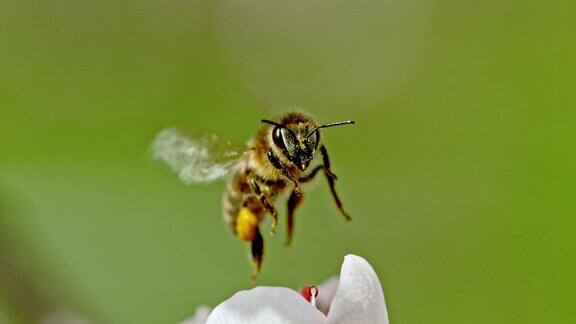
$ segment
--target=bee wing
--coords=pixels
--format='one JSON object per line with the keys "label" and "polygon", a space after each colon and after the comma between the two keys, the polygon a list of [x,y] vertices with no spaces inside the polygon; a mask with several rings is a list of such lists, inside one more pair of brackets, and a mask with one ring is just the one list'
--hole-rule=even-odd
{"label": "bee wing", "polygon": [[216,134],[206,133],[195,135],[188,135],[175,128],[166,128],[157,134],[152,143],[151,150],[153,159],[161,161],[170,167],[178,176],[182,182],[188,185],[196,183],[208,183],[226,176],[232,172],[240,159],[246,151],[246,146],[235,145],[228,141],[220,139]]}

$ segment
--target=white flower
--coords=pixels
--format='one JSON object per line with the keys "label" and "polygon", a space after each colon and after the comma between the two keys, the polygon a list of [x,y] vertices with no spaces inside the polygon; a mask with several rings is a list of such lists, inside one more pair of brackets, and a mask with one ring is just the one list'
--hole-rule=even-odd
{"label": "white flower", "polygon": [[277,287],[257,287],[250,290],[240,291],[216,307],[207,318],[206,324],[265,324],[271,324],[275,323],[284,324],[345,324],[349,323],[364,324],[388,324],[388,319],[384,297],[378,277],[368,262],[364,259],[355,255],[347,255],[343,263],[339,281],[333,277],[318,287],[318,295],[311,304],[297,292],[289,288]]}
{"label": "white flower", "polygon": [[195,315],[189,318],[188,318],[181,322],[181,324],[202,324],[206,323],[206,321],[211,311],[210,307],[204,306],[199,306],[196,310]]}

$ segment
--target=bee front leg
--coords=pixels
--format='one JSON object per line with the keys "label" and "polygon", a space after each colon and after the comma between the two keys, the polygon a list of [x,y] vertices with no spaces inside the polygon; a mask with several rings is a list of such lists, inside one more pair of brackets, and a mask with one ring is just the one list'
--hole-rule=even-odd
{"label": "bee front leg", "polygon": [[300,191],[299,181],[293,176],[290,173],[284,165],[277,156],[273,153],[272,149],[269,149],[267,153],[267,157],[270,163],[294,184],[294,190],[298,192]]}
{"label": "bee front leg", "polygon": [[254,192],[259,199],[262,204],[270,214],[273,218],[273,220],[270,229],[270,234],[274,234],[275,233],[275,229],[278,223],[278,213],[276,209],[268,200],[266,196],[262,191],[256,180],[252,178],[251,180],[250,178],[250,184]]}
{"label": "bee front leg", "polygon": [[263,259],[264,253],[264,243],[263,238],[258,227],[256,227],[256,231],[254,239],[251,242],[251,250],[252,262],[254,266],[254,271],[251,278],[254,282],[260,271]]}
{"label": "bee front leg", "polygon": [[[323,167],[325,175],[328,181],[332,196],[339,210],[346,219],[347,220],[351,220],[351,216],[344,210],[342,203],[336,191],[335,186],[335,181],[337,178],[335,174],[331,172],[329,159],[328,152],[323,144],[321,147],[321,152],[323,159]],[[311,174],[313,175],[315,170]]]}
{"label": "bee front leg", "polygon": [[292,192],[288,200],[287,229],[287,235],[286,240],[284,244],[285,246],[289,246],[292,241],[294,225],[294,213],[296,209],[301,203],[303,199],[303,195],[301,192],[293,191]]}
{"label": "bee front leg", "polygon": [[299,182],[304,183],[311,181],[316,175],[319,171],[324,169],[324,166],[322,165],[318,165],[320,166],[317,166],[308,174],[304,176],[299,178]]}

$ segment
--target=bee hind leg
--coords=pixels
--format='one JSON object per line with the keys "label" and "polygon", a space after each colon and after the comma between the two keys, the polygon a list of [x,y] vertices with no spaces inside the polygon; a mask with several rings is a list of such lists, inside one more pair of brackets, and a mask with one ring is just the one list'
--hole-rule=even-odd
{"label": "bee hind leg", "polygon": [[293,235],[294,227],[294,213],[296,209],[301,203],[303,199],[303,195],[301,191],[293,190],[288,200],[288,204],[287,211],[288,209],[287,220],[287,235],[286,239],[284,243],[285,246],[289,246],[291,244]]}
{"label": "bee hind leg", "polygon": [[264,243],[263,238],[258,227],[257,226],[254,239],[251,242],[251,252],[252,262],[254,266],[254,271],[251,277],[252,281],[255,281],[260,271],[263,259],[264,253]]}

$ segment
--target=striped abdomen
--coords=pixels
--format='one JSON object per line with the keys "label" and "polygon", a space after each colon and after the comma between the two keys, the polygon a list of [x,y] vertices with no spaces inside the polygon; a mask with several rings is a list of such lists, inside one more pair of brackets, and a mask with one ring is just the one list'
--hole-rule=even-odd
{"label": "striped abdomen", "polygon": [[262,217],[264,213],[264,208],[257,197],[254,194],[248,182],[249,179],[245,168],[240,168],[235,173],[228,183],[223,198],[223,215],[224,221],[231,229],[236,236],[236,221],[241,209],[245,207],[249,209],[259,221]]}
{"label": "striped abdomen", "polygon": [[[246,168],[239,168],[228,183],[223,198],[223,214],[224,222],[229,226],[233,233],[243,240],[250,241],[253,228],[249,230],[249,234],[242,232],[242,228],[257,226],[265,215],[266,210],[259,197],[256,196],[249,183],[251,177],[257,177]],[[257,180],[259,186],[266,196],[269,201],[273,202],[278,195],[283,191],[287,184],[282,181],[279,181],[267,184],[263,179]]]}

